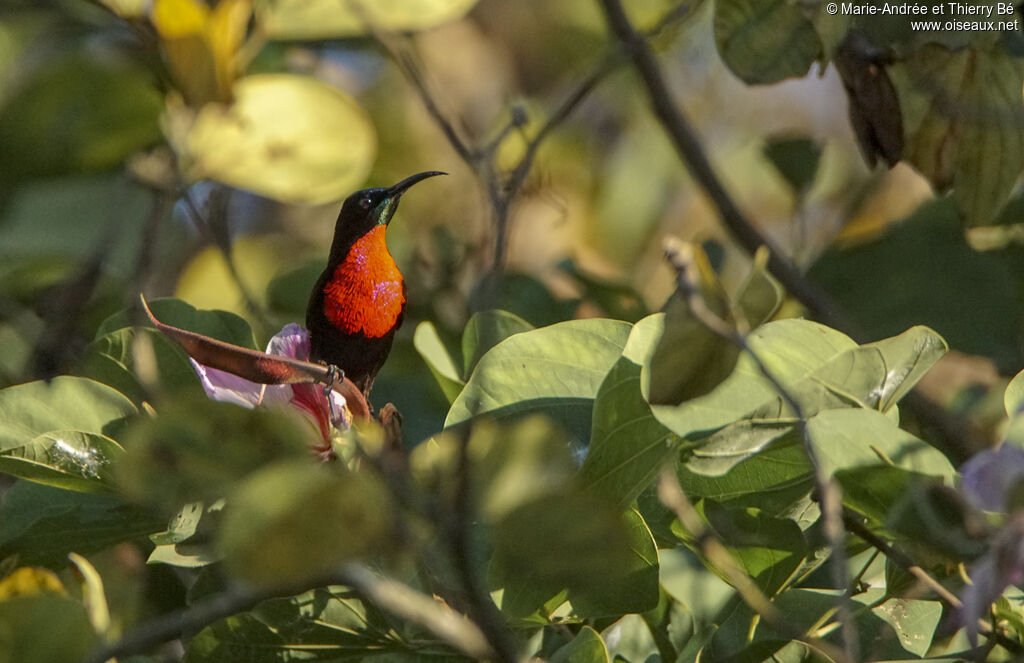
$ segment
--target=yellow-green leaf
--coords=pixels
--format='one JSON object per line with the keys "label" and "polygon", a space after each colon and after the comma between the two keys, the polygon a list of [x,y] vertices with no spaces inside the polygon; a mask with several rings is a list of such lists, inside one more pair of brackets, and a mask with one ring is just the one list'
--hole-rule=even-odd
{"label": "yellow-green leaf", "polygon": [[260,26],[268,37],[278,39],[313,39],[366,34],[377,30],[400,31],[415,31],[428,29],[461,18],[478,0],[259,0],[255,9]]}
{"label": "yellow-green leaf", "polygon": [[370,118],[348,95],[315,79],[284,74],[267,74],[241,78],[234,87],[234,104],[206,104],[197,113],[172,103],[165,118],[165,132],[181,158],[186,176],[191,180],[210,179],[286,202],[315,204],[340,199],[362,182],[368,173],[376,152],[376,136]]}

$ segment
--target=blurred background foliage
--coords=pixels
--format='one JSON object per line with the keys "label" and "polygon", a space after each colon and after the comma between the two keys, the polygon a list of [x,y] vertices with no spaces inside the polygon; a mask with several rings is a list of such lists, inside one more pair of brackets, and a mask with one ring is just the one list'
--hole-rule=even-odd
{"label": "blurred background foliage", "polygon": [[[181,297],[197,307],[235,311],[254,321],[260,343],[285,321],[301,320],[308,292],[326,253],[339,199],[365,184],[389,184],[414,171],[441,168],[452,175],[407,198],[388,242],[407,278],[411,313],[379,382],[377,398],[402,403],[417,439],[439,428],[446,402],[411,346],[416,322],[430,319],[445,342],[455,339],[485,293],[534,326],[591,314],[634,320],[663,305],[673,286],[660,254],[660,240],[667,232],[704,242],[726,284],[746,273],[747,260],[720,228],[713,209],[679,164],[628,71],[615,69],[546,140],[508,219],[504,277],[493,287],[479,287],[490,267],[496,233],[485,193],[386,53],[368,37],[367,19],[380,31],[420,30],[403,48],[414,49],[431,91],[473,144],[490,145],[498,167],[515,167],[537,128],[610,50],[600,11],[591,1],[437,3],[435,11],[399,2],[362,18],[332,2],[222,2],[211,8],[191,0],[82,2],[6,2],[0,13],[0,318],[0,383],[9,384],[71,370],[102,318],[125,305],[136,291]],[[754,71],[745,50],[728,39],[732,14],[701,3],[636,0],[626,6],[638,28],[651,28],[676,6],[674,19],[655,36],[670,83],[694,122],[724,183],[746,213],[842,304],[873,339],[926,323],[945,336],[955,351],[940,399],[974,402],[999,380],[1021,368],[1021,204],[1014,201],[975,234],[963,234],[963,207],[948,197],[935,199],[928,181],[902,162],[893,169],[868,169],[858,150],[841,78],[833,68],[768,86],[745,85],[803,73],[808,58]],[[798,25],[793,40],[807,37]]]}
{"label": "blurred background foliage", "polygon": [[[575,318],[604,317],[634,322],[665,305],[675,286],[660,246],[666,233],[703,244],[722,283],[733,293],[750,270],[750,259],[726,234],[711,203],[680,164],[629,68],[618,65],[600,9],[592,0],[503,0],[364,3],[362,11],[332,0],[222,0],[211,7],[197,0],[6,0],[0,17],[0,388],[60,374],[94,375],[106,355],[127,354],[126,331],[102,321],[135,301],[137,293],[177,297],[199,309],[221,309],[247,318],[257,335],[232,340],[256,348],[285,323],[302,320],[309,292],[326,258],[340,198],[365,185],[389,185],[416,171],[442,170],[451,174],[406,196],[387,239],[410,289],[407,319],[373,392],[375,403],[395,402],[405,417],[405,442],[411,446],[442,429],[448,407],[489,340],[462,333],[474,312],[497,307],[512,313],[498,322],[511,333]],[[634,0],[624,3],[635,26],[650,33],[673,92],[692,120],[718,174],[744,211],[876,341],[922,323],[936,329],[954,350],[921,383],[926,394],[967,416],[985,437],[999,439],[1005,378],[1024,368],[1024,198],[1014,189],[1024,158],[1020,106],[1019,34],[934,38],[872,23],[877,44],[901,59],[888,70],[903,103],[900,128],[878,126],[890,89],[876,82],[873,97],[853,80],[866,70],[861,54],[842,39],[858,22],[774,1],[758,29],[785,30],[785,54],[764,58],[775,46],[734,40],[750,19],[751,1]],[[408,55],[452,128],[497,169],[514,169],[533,146],[533,137],[586,76],[607,69],[585,100],[544,138],[505,225],[495,223],[493,193],[456,151],[393,56]],[[59,491],[21,482],[4,503],[55,505],[54,531],[95,514],[124,508],[97,494],[61,513]],[[136,549],[119,546],[93,562],[126,579],[144,574]],[[965,114],[941,115],[928,103],[938,97],[978,102],[999,121],[970,124]],[[144,589],[173,606],[177,585],[157,567]],[[153,527],[133,512],[117,516],[123,538]],[[112,604],[143,604],[125,585],[114,584]],[[894,130],[905,160],[890,168],[865,164],[890,161]],[[18,531],[0,536],[0,552],[18,548]],[[450,363],[425,365],[423,356],[451,355]],[[954,156],[941,151],[951,135],[960,142]],[[777,317],[803,314],[791,300]],[[835,59],[837,67],[811,66],[818,56]],[[675,580],[694,572],[681,562]]]}

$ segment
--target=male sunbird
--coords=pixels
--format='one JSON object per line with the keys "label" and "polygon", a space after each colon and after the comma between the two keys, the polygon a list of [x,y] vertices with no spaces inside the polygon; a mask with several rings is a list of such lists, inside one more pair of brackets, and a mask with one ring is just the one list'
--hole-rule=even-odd
{"label": "male sunbird", "polygon": [[400,196],[413,185],[429,177],[446,174],[438,171],[428,171],[413,175],[388,188],[377,188],[358,191],[345,199],[337,220],[328,263],[313,289],[307,311],[306,320],[311,342],[310,359],[338,367],[367,397],[378,372],[389,354],[396,330],[402,325],[406,300],[406,291],[403,276],[389,252],[385,240],[386,228],[396,211]]}

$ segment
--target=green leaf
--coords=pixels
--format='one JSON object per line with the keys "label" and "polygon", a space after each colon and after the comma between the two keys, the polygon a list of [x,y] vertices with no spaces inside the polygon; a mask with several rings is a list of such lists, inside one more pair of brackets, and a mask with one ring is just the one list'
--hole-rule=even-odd
{"label": "green leaf", "polygon": [[729,69],[748,84],[763,84],[774,83],[790,77],[804,76],[821,51],[821,45],[813,26],[798,6],[782,0],[716,0],[714,34],[718,50]]}
{"label": "green leaf", "polygon": [[156,417],[139,418],[125,433],[126,454],[114,467],[114,478],[121,492],[131,499],[158,509],[168,516],[177,511],[181,504],[200,500],[211,501],[225,496],[236,482],[273,460],[285,458],[308,458],[310,445],[321,442],[320,434],[311,422],[300,414],[262,408],[251,410],[229,403],[215,402],[198,393],[187,393],[163,402]]}
{"label": "green leaf", "polygon": [[588,626],[584,626],[572,641],[559,649],[548,659],[550,663],[608,663],[609,659],[607,649],[601,637],[595,630]]}
{"label": "green leaf", "polygon": [[464,384],[454,362],[432,322],[428,321],[422,321],[416,327],[413,342],[416,349],[425,362],[450,403],[454,401],[463,388]]}
{"label": "green leaf", "polygon": [[61,431],[51,431],[38,436],[22,445],[7,448],[0,452],[0,470],[19,477],[69,490],[100,491],[109,488],[110,474],[108,465],[125,451],[115,440],[103,435],[73,430]]}
{"label": "green leaf", "polygon": [[[657,554],[651,534],[639,514],[629,510],[625,517],[606,503],[582,491],[567,491],[531,501],[515,509],[495,525],[492,536],[494,549],[490,572],[492,588],[503,589],[502,609],[514,616],[526,617],[565,590],[575,615],[582,617],[615,616],[652,609],[658,602]],[[525,598],[533,601],[533,605],[526,605]],[[514,596],[514,605],[507,601]]]}
{"label": "green leaf", "polygon": [[797,443],[795,420],[769,420],[747,419],[727,425],[707,437],[697,441],[693,449],[689,451],[685,460],[688,471],[707,476],[721,476],[727,473],[740,463],[748,459],[773,444],[779,446]]}
{"label": "green leaf", "polygon": [[562,423],[581,439],[588,439],[593,401],[604,378],[621,354],[631,327],[628,323],[604,319],[586,319],[566,322],[512,336],[499,343],[482,357],[464,389],[450,409],[444,425],[448,427],[467,421],[475,415],[484,414],[499,418],[509,417],[535,412],[542,412]]}
{"label": "green leaf", "polygon": [[[473,498],[486,522],[492,523],[518,507],[540,496],[559,493],[572,481],[577,469],[565,433],[544,417],[531,417],[512,425],[502,425],[484,420],[474,426],[467,442],[471,470]],[[458,497],[456,490],[460,474],[461,435],[447,432],[416,446],[410,457],[410,469],[424,492],[453,504]]]}
{"label": "green leaf", "polygon": [[638,322],[630,334],[622,355],[602,382],[595,401],[590,446],[582,468],[583,482],[597,493],[624,506],[637,497],[651,482],[663,465],[678,449],[680,439],[656,420],[641,393],[641,371],[662,332],[665,315],[655,314]]}
{"label": "green leaf", "polygon": [[764,154],[793,190],[796,194],[802,194],[809,189],[816,175],[822,151],[821,147],[815,140],[802,136],[776,136],[769,139],[764,148]]}
{"label": "green leaf", "polygon": [[947,352],[948,346],[942,337],[932,330],[923,326],[915,326],[900,335],[869,344],[863,347],[878,349],[885,363],[886,375],[878,397],[879,409],[883,412],[887,411],[907,394],[933,365]]}
{"label": "green leaf", "polygon": [[77,493],[19,480],[8,492],[0,508],[0,560],[16,553],[21,564],[44,565],[60,569],[66,565],[68,553],[90,554],[121,542],[146,536],[165,527],[165,521],[110,494]]}
{"label": "green leaf", "polygon": [[7,181],[76,173],[94,172],[115,168],[130,154],[159,141],[159,115],[163,102],[148,73],[142,67],[126,66],[112,58],[90,57],[88,52],[82,51],[27,71],[31,76],[24,85],[10,87],[13,96],[7,96],[0,112],[0,144],[5,145],[0,155],[0,172]]}
{"label": "green leaf", "polygon": [[347,561],[378,553],[386,541],[391,521],[389,493],[370,472],[343,472],[331,467],[311,464],[308,459],[272,464],[244,481],[229,497],[218,539],[218,548],[224,555],[226,567],[233,573],[249,581],[276,585],[314,578]]}
{"label": "green leaf", "polygon": [[[209,336],[219,340],[252,349],[257,349],[256,341],[250,325],[245,319],[231,312],[219,310],[205,310],[197,309],[188,303],[177,298],[160,298],[146,301],[151,310],[160,321],[173,326]],[[133,328],[133,323],[152,328],[145,316],[137,315],[135,309],[125,309],[106,319],[97,330],[96,339],[100,340],[114,332],[127,328]]]}
{"label": "green leaf", "polygon": [[823,470],[830,474],[837,471],[875,465],[894,465],[903,469],[933,476],[942,477],[952,482],[955,471],[946,456],[924,441],[901,429],[890,419],[877,411],[861,409],[829,410],[820,413],[808,420],[807,429]]}
{"label": "green leaf", "polygon": [[478,0],[393,0],[383,3],[372,0],[349,2],[345,0],[258,0],[254,7],[260,26],[271,39],[319,39],[371,34],[375,31],[404,32],[426,30],[461,18]]}
{"label": "green leaf", "polygon": [[87,486],[91,480],[98,481],[101,469],[117,451],[117,443],[105,435],[114,434],[124,419],[136,412],[134,405],[120,393],[102,384],[83,378],[61,376],[48,383],[41,381],[22,384],[0,390],[0,469],[33,480],[79,489]]}
{"label": "green leaf", "polygon": [[166,531],[153,534],[150,538],[155,547],[146,562],[150,564],[159,563],[186,568],[199,568],[220,560],[220,556],[214,552],[209,544],[211,534],[217,530],[210,522],[222,509],[223,501],[218,501],[208,507],[203,502],[195,502],[187,504],[172,518]]}
{"label": "green leaf", "polygon": [[48,594],[21,596],[0,602],[0,651],[5,661],[21,663],[77,663],[85,658],[98,641],[84,606],[79,602],[64,596]]}
{"label": "green leaf", "polygon": [[[734,370],[725,381],[708,394],[682,403],[677,406],[652,405],[651,410],[657,420],[681,437],[718,429],[745,416],[759,406],[776,397],[774,389],[763,376],[757,365],[745,354],[741,354]],[[791,387],[842,352],[857,347],[853,341],[843,334],[817,323],[804,320],[790,319],[770,322],[754,330],[748,338],[748,342],[761,360],[783,385]]]}
{"label": "green leaf", "polygon": [[783,288],[767,269],[767,265],[770,255],[768,248],[762,246],[755,253],[751,269],[734,297],[736,307],[746,320],[748,332],[769,321],[782,304],[785,294]]}
{"label": "green leaf", "polygon": [[872,609],[872,613],[886,622],[894,631],[902,649],[918,657],[924,657],[929,651],[935,632],[943,613],[941,602],[896,598],[892,598],[884,603]]}
{"label": "green leaf", "polygon": [[839,303],[870,338],[882,338],[895,335],[916,324],[926,325],[942,336],[951,347],[962,352],[990,357],[1003,372],[1015,372],[1021,364],[1022,358],[1018,336],[1024,315],[1024,294],[1019,286],[1017,259],[1000,259],[998,255],[975,252],[965,241],[962,229],[948,198],[924,205],[908,219],[891,227],[881,238],[855,246],[831,249],[821,256],[809,272],[809,277],[837,298]]}
{"label": "green leaf", "polygon": [[1021,88],[1024,81],[1024,66],[1000,46],[970,47],[953,52],[937,45],[925,45],[891,68],[890,73],[900,95],[907,141],[905,158],[941,192],[952,188],[954,201],[969,226],[988,225],[1005,204],[1024,166],[1024,112],[1021,108]]}
{"label": "green leaf", "polygon": [[1021,371],[1010,381],[1006,388],[1004,395],[1004,406],[1008,416],[1012,419],[1020,414],[1024,406],[1024,371]]}
{"label": "green leaf", "polygon": [[480,359],[489,350],[500,342],[513,335],[521,332],[533,330],[534,326],[513,313],[506,311],[493,309],[475,313],[467,323],[462,336],[463,375],[466,379],[471,375]]}
{"label": "green leaf", "polygon": [[354,100],[339,90],[313,78],[287,74],[261,74],[238,79],[233,90],[234,102],[228,106],[212,103],[203,106],[197,113],[183,106],[169,108],[165,131],[181,161],[186,177],[191,180],[212,179],[284,202],[315,204],[341,199],[363,181],[368,173],[376,152],[376,137],[371,120]]}
{"label": "green leaf", "polygon": [[71,552],[68,557],[74,567],[76,577],[80,579],[82,601],[94,630],[99,636],[107,637],[111,625],[109,609],[102,579],[95,567],[84,557],[77,553]]}

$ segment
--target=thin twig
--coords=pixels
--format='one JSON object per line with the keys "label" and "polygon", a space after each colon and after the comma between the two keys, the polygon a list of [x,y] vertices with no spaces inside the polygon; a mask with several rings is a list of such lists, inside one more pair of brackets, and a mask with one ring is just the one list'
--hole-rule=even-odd
{"label": "thin twig", "polygon": [[711,331],[734,344],[751,358],[762,375],[766,378],[795,414],[805,455],[811,468],[822,516],[823,531],[831,549],[830,567],[836,588],[844,590],[838,608],[838,616],[842,629],[845,653],[850,660],[858,660],[856,630],[850,605],[852,600],[844,544],[845,531],[843,527],[841,494],[837,483],[823,469],[806,424],[807,417],[799,402],[750,345],[746,336],[731,324],[714,313],[706,304],[700,291],[700,276],[693,258],[693,248],[670,236],[665,243],[666,258],[677,273],[677,287],[685,299],[694,317]]}
{"label": "thin twig", "polygon": [[185,633],[196,632],[223,618],[252,609],[261,602],[276,598],[297,595],[316,588],[333,585],[344,585],[352,588],[368,602],[385,611],[423,627],[445,642],[476,659],[494,659],[494,654],[480,630],[470,621],[441,603],[397,581],[379,576],[360,564],[348,564],[332,574],[315,580],[289,586],[267,587],[235,586],[205,601],[146,622],[114,643],[97,649],[82,663],[104,663],[110,659],[144,653],[161,644],[180,637]]}
{"label": "thin twig", "polygon": [[657,485],[657,493],[660,501],[671,510],[694,539],[702,557],[715,567],[736,590],[745,603],[772,627],[791,638],[821,651],[838,663],[850,663],[854,660],[828,643],[812,638],[789,625],[782,614],[748,574],[736,562],[716,533],[706,526],[683,491],[674,473],[668,468],[660,473]]}

